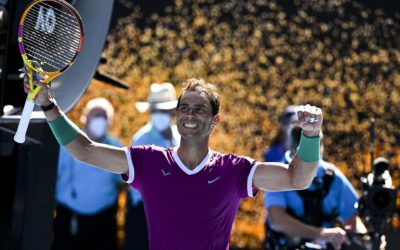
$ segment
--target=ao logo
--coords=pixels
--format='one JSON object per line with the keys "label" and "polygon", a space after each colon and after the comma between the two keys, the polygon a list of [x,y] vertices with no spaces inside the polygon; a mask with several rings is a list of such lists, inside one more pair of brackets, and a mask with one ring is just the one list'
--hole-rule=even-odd
{"label": "ao logo", "polygon": [[52,8],[44,9],[41,5],[37,16],[37,17],[35,29],[38,30],[40,30],[44,32],[51,33],[53,32],[56,24],[56,17],[53,9]]}

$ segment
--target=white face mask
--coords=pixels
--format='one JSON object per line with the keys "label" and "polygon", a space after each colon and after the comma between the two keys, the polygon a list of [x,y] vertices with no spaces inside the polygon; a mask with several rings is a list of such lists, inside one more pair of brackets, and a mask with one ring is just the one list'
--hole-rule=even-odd
{"label": "white face mask", "polygon": [[172,119],[171,115],[164,113],[152,113],[151,116],[152,121],[153,125],[157,131],[161,132],[165,130],[170,126]]}
{"label": "white face mask", "polygon": [[108,125],[107,119],[103,117],[95,117],[89,121],[88,128],[90,134],[96,139],[102,138],[107,133]]}

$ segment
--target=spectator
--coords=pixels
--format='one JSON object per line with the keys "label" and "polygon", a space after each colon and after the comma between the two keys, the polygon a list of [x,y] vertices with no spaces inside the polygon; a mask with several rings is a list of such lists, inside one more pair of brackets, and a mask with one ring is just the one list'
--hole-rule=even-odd
{"label": "spectator", "polygon": [[[92,167],[85,163],[74,160],[71,154],[66,151],[63,147],[60,147],[56,188],[56,216],[54,220],[54,235],[53,250],[80,250],[94,249],[98,250],[102,249],[107,250],[117,249],[116,232],[116,219],[118,188],[120,181],[119,175],[105,171],[101,169]],[[108,135],[108,130],[112,123],[114,112],[112,105],[105,98],[97,98],[89,101],[85,107],[84,114],[81,118],[85,125],[84,130],[89,138],[94,141],[116,146],[121,146],[120,142],[116,139]]]}
{"label": "spectator", "polygon": [[264,157],[264,161],[269,162],[279,162],[283,159],[285,152],[289,149],[290,145],[290,132],[297,120],[296,110],[296,106],[290,104],[284,111],[279,118],[280,129],[278,133],[273,140],[270,148],[265,152]]}
{"label": "spectator", "polygon": [[[345,176],[332,164],[325,161],[320,157],[316,176],[315,176],[311,186],[305,190],[277,192],[266,192],[265,197],[265,204],[268,212],[267,229],[266,249],[270,250],[287,249],[298,249],[305,246],[305,244],[316,243],[325,249],[329,243],[335,250],[340,249],[343,243],[348,243],[345,229],[352,232],[359,233],[367,233],[366,228],[358,216],[355,205],[358,200],[357,193]],[[293,128],[290,134],[290,139],[291,143],[290,148],[285,154],[285,160],[288,164],[295,155],[301,135],[301,131],[297,128]],[[323,145],[321,142],[321,156],[323,152]],[[337,221],[339,221],[342,227],[337,226]]]}

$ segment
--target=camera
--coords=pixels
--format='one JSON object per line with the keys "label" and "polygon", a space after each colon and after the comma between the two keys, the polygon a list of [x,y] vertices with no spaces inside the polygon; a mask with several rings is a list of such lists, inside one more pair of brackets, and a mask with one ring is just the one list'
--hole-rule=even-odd
{"label": "camera", "polygon": [[366,176],[361,178],[362,184],[362,195],[359,200],[358,209],[360,214],[368,224],[369,230],[371,230],[375,233],[381,234],[383,232],[385,225],[390,224],[392,216],[396,209],[397,190],[392,185],[392,180],[389,171],[389,161],[383,157],[378,157],[373,162],[373,171]]}

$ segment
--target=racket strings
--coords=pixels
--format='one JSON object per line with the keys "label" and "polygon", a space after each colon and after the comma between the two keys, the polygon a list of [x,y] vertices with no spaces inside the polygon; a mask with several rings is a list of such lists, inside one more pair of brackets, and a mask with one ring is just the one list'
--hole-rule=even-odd
{"label": "racket strings", "polygon": [[51,51],[49,49],[47,46],[48,42],[54,43],[54,40],[50,41],[38,42],[38,39],[35,40],[35,37],[31,38],[26,38],[24,41],[24,45],[28,56],[32,57],[36,59],[41,59],[45,62],[50,64],[51,63],[59,65],[60,64],[64,66],[72,60],[76,54],[76,49],[72,52],[72,48],[68,50],[64,49],[60,49],[64,47],[60,47]]}
{"label": "racket strings", "polygon": [[[53,6],[42,2],[34,6],[28,12],[24,21],[22,36],[23,43],[25,47],[27,56],[44,63],[58,70],[59,70],[67,66],[75,57],[79,49],[81,42],[81,33],[80,24],[77,19],[77,17],[66,12],[58,9]],[[55,12],[56,19],[51,21],[55,22],[52,32],[46,32],[45,28],[37,29],[37,18],[41,15],[46,15],[47,10],[44,8],[40,14],[40,7],[41,5],[52,8]],[[48,18],[48,16],[41,16],[43,22],[48,22],[48,20],[43,18]],[[39,25],[43,25],[43,23],[39,23]]]}
{"label": "racket strings", "polygon": [[[71,15],[68,11],[63,11],[58,8],[55,7],[51,5],[47,4],[44,2],[40,2],[40,3],[33,6],[31,10],[33,10],[38,9],[38,13],[39,11],[41,6],[44,6],[48,9],[52,8],[51,9],[57,12],[59,12],[61,18],[62,18],[67,21],[74,20],[76,20],[76,16],[75,15]],[[67,8],[65,7],[61,6],[63,7],[61,8]]]}
{"label": "racket strings", "polygon": [[[24,26],[23,29],[23,38],[36,36],[40,38],[44,38],[45,40],[49,39],[53,39],[56,41],[61,41],[63,45],[64,44],[66,44],[69,46],[65,46],[72,48],[79,47],[80,41],[69,34],[68,33],[62,34],[64,33],[58,33],[60,34],[50,36],[46,36],[32,28],[32,26]],[[46,46],[50,47],[50,45],[46,43]]]}
{"label": "racket strings", "polygon": [[[57,17],[57,27],[61,27],[58,29],[62,31],[67,34],[68,33],[73,36],[79,41],[81,36],[81,32],[79,23],[75,17],[68,14],[68,16],[72,17],[71,18],[63,20],[59,20],[60,17],[64,17],[61,14],[66,14],[68,13],[63,12],[59,12],[61,13]],[[37,11],[32,8],[32,11],[29,11],[26,17],[26,19],[30,25],[36,27],[37,23],[38,22],[34,19],[38,17],[39,13],[39,11]]]}
{"label": "racket strings", "polygon": [[[76,17],[69,14],[65,12],[59,11],[59,14],[56,14],[57,19],[57,23],[61,23],[63,27],[77,27],[77,29],[80,33],[79,24]],[[39,7],[33,6],[37,8],[33,8],[28,12],[27,17],[29,17],[34,18],[39,16],[40,12],[40,5]],[[36,22],[34,19],[33,22],[36,26]],[[67,15],[68,17],[64,16]],[[42,14],[43,16],[43,11]]]}
{"label": "racket strings", "polygon": [[[45,63],[45,64],[53,67],[57,70],[59,70],[67,66],[74,58],[76,54],[68,58],[63,57],[62,54],[57,53],[59,54],[56,55],[48,53],[45,52],[36,46],[35,45],[29,46],[30,45],[26,46],[26,54],[29,60],[33,60],[32,59]],[[50,70],[45,70],[48,71]]]}
{"label": "racket strings", "polygon": [[[65,29],[64,32],[65,33],[69,34],[79,41],[80,39],[80,33],[81,33],[79,28],[77,27],[75,26],[79,25],[77,23],[73,23],[72,25],[69,26],[65,25],[61,26]],[[27,15],[25,21],[24,20],[24,25],[29,24],[27,25],[34,27],[36,30],[36,21],[34,20],[34,16]],[[72,26],[76,27],[75,29],[71,29],[71,26]],[[56,33],[55,35],[57,35]]]}
{"label": "racket strings", "polygon": [[[51,71],[56,71],[61,69],[67,65],[71,60],[58,60],[53,58],[55,57],[49,57],[49,55],[41,52],[40,50],[34,47],[28,47],[26,52],[27,56],[30,60],[34,60],[42,62],[49,66],[53,67],[55,69],[49,71]],[[45,70],[48,71],[50,70],[47,69]]]}
{"label": "racket strings", "polygon": [[[72,51],[70,52],[75,53],[80,44],[80,40],[75,39],[75,38],[70,36],[68,33],[64,35],[50,36],[44,36],[40,33],[35,30],[30,26],[24,26],[23,29],[23,40],[27,40],[32,42],[34,43],[36,39],[32,39],[32,37],[39,38],[40,38],[47,41],[51,39],[50,43],[51,42],[55,42],[56,44],[52,46],[55,49],[60,49],[64,51],[65,52]],[[42,44],[46,47],[51,48],[48,43],[46,43]],[[65,43],[68,46],[64,46]],[[61,40],[61,44],[59,43]]]}

